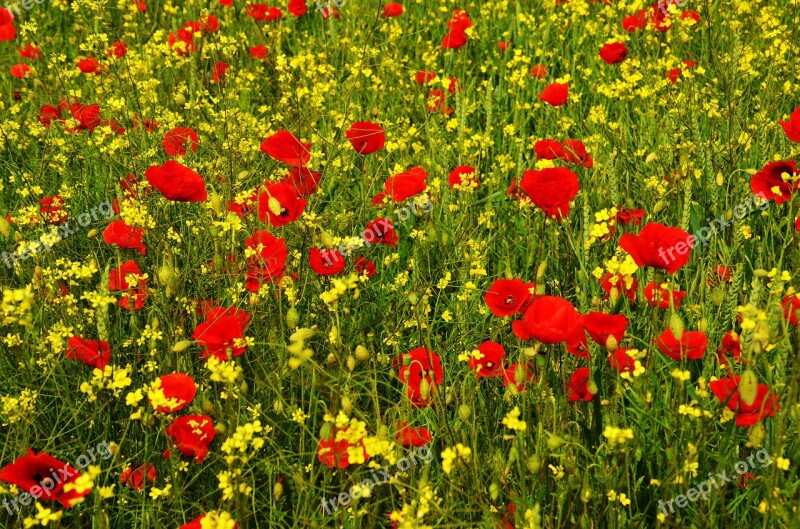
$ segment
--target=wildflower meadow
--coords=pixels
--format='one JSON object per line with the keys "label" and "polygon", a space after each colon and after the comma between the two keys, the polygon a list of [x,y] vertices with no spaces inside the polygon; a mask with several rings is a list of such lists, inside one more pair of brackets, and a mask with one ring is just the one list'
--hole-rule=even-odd
{"label": "wildflower meadow", "polygon": [[412,529],[800,528],[800,1],[790,0],[273,0],[12,0],[0,9],[0,528],[140,529],[371,528]]}

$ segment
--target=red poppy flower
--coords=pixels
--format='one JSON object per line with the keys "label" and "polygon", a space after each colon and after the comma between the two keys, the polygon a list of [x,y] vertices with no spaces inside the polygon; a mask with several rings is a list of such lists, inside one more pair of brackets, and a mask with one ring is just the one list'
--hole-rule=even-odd
{"label": "red poppy flower", "polygon": [[593,159],[587,152],[585,145],[581,140],[575,139],[568,139],[563,142],[563,159],[567,162],[582,165],[588,168],[592,168],[593,164]]}
{"label": "red poppy flower", "polygon": [[484,301],[487,306],[494,315],[499,317],[503,317],[518,313],[524,313],[532,297],[530,289],[535,287],[535,283],[525,283],[522,279],[517,278],[513,279],[496,279],[489,288],[484,296]]}
{"label": "red poppy flower", "polygon": [[191,29],[181,28],[177,32],[168,34],[168,42],[170,49],[174,50],[178,55],[183,56],[197,50],[197,45],[193,42],[195,32]]}
{"label": "red poppy flower", "polygon": [[788,140],[795,142],[800,142],[800,107],[797,107],[792,113],[789,118],[789,121],[777,121],[781,125]]}
{"label": "red poppy flower", "polygon": [[101,124],[100,113],[100,107],[96,104],[88,105],[76,104],[69,107],[73,117],[78,123],[78,127],[66,131],[72,133],[81,130],[87,130],[92,131]]}
{"label": "red poppy flower", "polygon": [[[81,502],[85,496],[90,493],[92,489],[87,489],[80,492],[74,489],[69,492],[65,491],[65,485],[74,483],[81,477],[81,473],[66,463],[44,452],[37,453],[28,448],[28,452],[0,470],[0,481],[14,485],[41,500],[52,501],[57,501],[65,508],[69,508]],[[39,492],[34,493],[34,489]]]}
{"label": "red poppy flower", "polygon": [[545,87],[543,91],[537,95],[538,98],[552,106],[556,107],[564,105],[568,99],[568,84],[562,83],[553,83]]}
{"label": "red poppy flower", "polygon": [[232,307],[228,308],[213,307],[205,315],[205,321],[197,326],[192,335],[193,339],[204,349],[200,354],[200,358],[207,359],[212,356],[221,361],[227,361],[231,357],[238,357],[245,353],[244,334],[251,320],[251,313]]}
{"label": "red poppy flower", "polygon": [[674,360],[679,361],[683,359],[696,360],[701,359],[706,351],[708,344],[708,339],[705,333],[701,331],[683,331],[680,340],[675,337],[671,329],[667,328],[654,342],[665,355]]}
{"label": "red poppy flower", "polygon": [[634,32],[640,29],[645,29],[647,26],[647,12],[644,10],[640,10],[636,14],[623,18],[622,23],[623,29],[628,32]]}
{"label": "red poppy flower", "polygon": [[366,274],[368,278],[374,276],[376,272],[376,267],[374,262],[370,261],[363,257],[359,256],[356,259],[354,267],[358,274],[362,275]]}
{"label": "red poppy flower", "polygon": [[196,132],[189,128],[181,127],[177,127],[165,133],[162,143],[164,149],[167,155],[172,156],[184,156],[187,151],[187,146],[192,153],[196,152],[198,143],[198,136]]}
{"label": "red poppy flower", "polygon": [[60,109],[51,105],[43,105],[40,110],[40,113],[38,119],[41,124],[46,127],[49,128],[54,120],[62,120],[61,113],[62,113]]}
{"label": "red poppy flower", "polygon": [[671,290],[667,288],[663,288],[658,282],[652,281],[647,284],[644,289],[644,294],[647,299],[650,306],[662,309],[669,309],[670,305],[670,295],[671,293],[672,302],[675,308],[680,308],[681,302],[687,293],[676,290]]}
{"label": "red poppy flower", "polygon": [[402,364],[397,375],[406,387],[406,394],[414,407],[423,407],[429,405],[436,394],[436,387],[441,385],[443,381],[443,372],[440,357],[434,352],[421,347],[406,353],[410,357],[407,364]]}
{"label": "red poppy flower", "polygon": [[337,439],[337,433],[348,430],[345,428],[334,428],[330,438],[326,439],[320,439],[317,450],[318,454],[318,460],[330,469],[337,468],[343,469],[350,466],[349,455],[349,450],[354,447],[360,447],[363,451],[363,456],[365,460],[370,457],[364,445],[363,439],[355,443],[351,443],[345,438]]}
{"label": "red poppy flower", "polygon": [[120,484],[127,484],[130,489],[137,491],[143,491],[145,486],[146,481],[155,482],[157,477],[156,467],[151,464],[145,464],[136,468],[135,470],[128,466],[122,473],[120,477]]}
{"label": "red poppy flower", "polygon": [[546,66],[541,64],[539,65],[535,65],[531,68],[529,72],[531,76],[537,79],[541,79],[547,76],[548,70]]}
{"label": "red poppy flower", "polygon": [[338,249],[328,250],[324,252],[313,246],[309,251],[309,264],[311,269],[317,274],[325,276],[331,276],[341,273],[345,267],[345,262],[344,258]]}
{"label": "red poppy flower", "polygon": [[526,170],[519,183],[519,188],[539,207],[549,216],[557,220],[561,220],[569,214],[570,208],[569,202],[574,199],[580,189],[580,185],[576,174],[567,168],[558,167],[539,170]]}
{"label": "red poppy flower", "polygon": [[137,251],[142,255],[146,255],[146,247],[143,242],[144,228],[138,228],[127,225],[124,220],[115,220],[108,225],[103,233],[103,241],[110,245],[116,245],[123,249],[133,249]]}
{"label": "red poppy flower", "polygon": [[701,17],[699,13],[695,10],[685,10],[681,15],[681,19],[683,20],[690,19],[694,20],[695,23],[699,23],[701,21]]}
{"label": "red poppy flower", "polygon": [[672,24],[671,18],[666,8],[666,4],[664,4],[662,0],[658,2],[651,7],[650,14],[650,19],[653,25],[653,28],[658,31],[664,33],[668,31]]}
{"label": "red poppy flower", "polygon": [[385,4],[384,9],[382,14],[383,18],[396,17],[400,16],[403,12],[403,6],[399,3],[395,2],[392,2]]}
{"label": "red poppy flower", "polygon": [[230,65],[223,61],[219,61],[214,64],[212,74],[212,82],[217,83],[221,82],[225,77]]}
{"label": "red poppy flower", "polygon": [[465,30],[472,26],[472,23],[467,13],[464,9],[456,9],[450,21],[447,22],[447,26],[452,29],[456,29]]}
{"label": "red poppy flower", "polygon": [[[165,431],[166,435],[171,438],[173,444],[183,455],[193,457],[196,463],[202,463],[206,458],[209,452],[208,447],[214,439],[216,434],[211,417],[204,415],[185,415],[174,419],[167,427]],[[164,453],[164,457],[170,457],[169,447]]]}
{"label": "red poppy flower", "polygon": [[150,392],[160,392],[160,396],[166,399],[166,403],[158,402],[154,403],[151,399],[150,393],[147,400],[156,412],[165,413],[172,413],[180,410],[190,403],[194,398],[196,394],[196,385],[193,379],[188,375],[181,373],[174,373],[158,377],[151,387]]}
{"label": "red poppy flower", "polygon": [[346,132],[346,137],[357,153],[364,155],[372,154],[384,148],[386,138],[383,129],[379,124],[371,122],[357,122],[352,124]]}
{"label": "red poppy flower", "polygon": [[748,405],[742,400],[739,389],[740,376],[734,376],[730,378],[723,378],[709,383],[709,388],[719,401],[726,404],[727,408],[736,413],[736,427],[743,427],[751,426],[769,417],[774,417],[776,411],[780,409],[777,394],[771,392],[767,385],[759,383],[754,401]]}
{"label": "red poppy flower", "polygon": [[503,382],[505,387],[513,386],[517,392],[521,392],[525,390],[527,381],[532,380],[534,371],[533,365],[529,362],[519,362],[511,365],[507,368],[503,369]]}
{"label": "red poppy flower", "polygon": [[515,335],[522,340],[535,339],[540,342],[548,344],[567,342],[583,331],[583,318],[577,311],[570,302],[560,297],[552,296],[540,296],[535,298],[526,309],[522,320],[512,322],[512,329]]}
{"label": "red poppy flower", "polygon": [[424,427],[411,427],[406,423],[402,421],[398,421],[397,425],[399,430],[396,439],[404,446],[408,446],[421,447],[427,445],[432,439],[432,435],[428,429]]}
{"label": "red poppy flower", "polygon": [[437,89],[433,89],[427,96],[426,108],[429,113],[440,111],[444,114],[449,116],[454,110],[446,105],[446,95],[444,91]]}
{"label": "red poppy flower", "polygon": [[473,176],[476,171],[474,167],[466,165],[460,165],[451,171],[448,177],[448,183],[451,188],[458,189],[479,188],[480,182]]}
{"label": "red poppy flower", "polygon": [[477,378],[487,378],[502,377],[503,373],[505,357],[505,349],[498,343],[488,339],[476,348],[482,355],[481,359],[470,356],[468,363],[471,370],[476,372]]}
{"label": "red poppy flower", "polygon": [[167,160],[163,165],[150,167],[145,173],[145,179],[167,199],[180,202],[205,202],[208,196],[203,178],[193,170],[173,160]]}
{"label": "red poppy flower", "polygon": [[316,192],[322,175],[318,172],[302,167],[291,167],[288,174],[280,181],[290,184],[297,192],[300,196],[305,197],[312,195]]}
{"label": "red poppy flower", "polygon": [[534,149],[537,159],[556,160],[564,157],[563,145],[558,141],[550,139],[544,139],[536,142]]}
{"label": "red poppy flower", "polygon": [[457,49],[463,47],[467,42],[468,38],[465,32],[458,28],[451,28],[449,32],[446,34],[441,43],[442,47],[446,49]]}
{"label": "red poppy flower", "polygon": [[22,63],[18,63],[10,68],[10,74],[14,77],[20,79],[25,79],[30,71],[30,67],[26,64]]}
{"label": "red poppy flower", "polygon": [[286,182],[278,182],[276,183],[266,183],[266,189],[259,194],[258,203],[258,211],[259,217],[263,222],[267,222],[276,227],[283,226],[295,221],[303,214],[307,201],[299,195],[294,186]]}
{"label": "red poppy flower", "polygon": [[643,219],[646,215],[646,211],[642,209],[633,209],[624,207],[620,205],[617,205],[617,211],[616,220],[619,224],[624,225],[632,224],[636,226],[641,225]]}
{"label": "red poppy flower", "polygon": [[413,167],[410,169],[390,177],[384,183],[384,192],[377,194],[373,199],[373,204],[380,203],[385,196],[389,196],[393,202],[400,202],[424,192],[427,188],[426,180],[428,175],[422,167]]}
{"label": "red poppy flower", "polygon": [[690,252],[698,240],[679,228],[666,226],[660,223],[650,222],[641,229],[638,235],[624,234],[619,241],[619,246],[631,255],[638,266],[651,266],[655,268],[666,270],[669,274],[673,274],[689,262]]}
{"label": "red poppy flower", "polygon": [[[109,272],[109,291],[123,291],[122,298],[116,302],[119,306],[128,310],[141,310],[149,296],[146,280],[142,278],[142,273],[135,261],[130,260],[123,263],[115,269]],[[136,282],[133,286],[127,282],[130,277],[136,278]]]}
{"label": "red poppy flower", "polygon": [[307,12],[307,8],[305,0],[289,0],[288,4],[287,9],[293,16],[298,17],[305,15]]}
{"label": "red poppy flower", "polygon": [[101,73],[104,69],[98,59],[94,57],[88,57],[85,59],[77,61],[77,66],[82,73],[87,74],[97,74]]}
{"label": "red poppy flower", "polygon": [[611,65],[620,63],[624,61],[628,54],[627,48],[623,42],[616,42],[603,45],[599,52],[600,58],[606,63]]}
{"label": "red poppy flower", "polygon": [[[218,527],[216,520],[217,520],[216,516],[209,513],[207,513],[199,516],[190,522],[179,527],[179,529],[206,529],[209,527]],[[235,522],[232,529],[238,529],[238,524]],[[209,521],[205,521],[206,517],[209,517]],[[225,0],[220,0],[220,2],[227,1]]]}
{"label": "red poppy flower", "polygon": [[782,303],[784,320],[785,318],[791,325],[796,326],[800,325],[800,320],[797,312],[800,311],[800,294],[796,294],[794,295],[789,295],[783,298]]}
{"label": "red poppy flower", "polygon": [[501,52],[506,52],[506,50],[510,47],[511,43],[507,41],[502,41],[498,43],[498,48],[499,48]]}
{"label": "red poppy flower", "polygon": [[250,249],[255,253],[247,258],[248,266],[265,270],[269,276],[276,277],[281,276],[285,266],[288,253],[286,245],[283,239],[279,238],[264,230],[255,230],[253,236],[246,239],[245,244],[246,249]]}
{"label": "red poppy flower", "polygon": [[268,50],[267,45],[262,44],[251,47],[248,48],[250,53],[251,57],[257,59],[266,59],[267,54]]}
{"label": "red poppy flower", "polygon": [[724,335],[717,352],[717,357],[720,364],[728,364],[726,358],[730,358],[737,363],[741,363],[741,340],[739,335],[732,330],[730,330]]}
{"label": "red poppy flower", "polygon": [[754,194],[764,199],[774,199],[776,204],[784,203],[790,200],[795,192],[800,188],[800,174],[797,169],[796,162],[792,160],[768,162],[762,169],[751,178],[751,188]]}
{"label": "red poppy flower", "polygon": [[625,315],[619,314],[608,314],[601,312],[591,312],[583,317],[584,328],[595,343],[605,347],[607,344],[609,337],[613,336],[618,344],[623,340],[628,323],[628,319]]}
{"label": "red poppy flower", "polygon": [[111,353],[109,344],[104,340],[87,340],[77,336],[71,336],[67,342],[67,347],[65,354],[68,358],[79,361],[89,366],[103,370],[110,360]]}
{"label": "red poppy flower", "polygon": [[423,70],[424,71],[418,71],[415,76],[415,80],[418,85],[423,85],[428,83],[437,77],[436,72]]}
{"label": "red poppy flower", "polygon": [[620,347],[608,355],[608,362],[611,367],[620,373],[632,373],[635,369],[635,359],[626,353],[631,350],[631,348],[625,347]]}
{"label": "red poppy flower", "polygon": [[113,43],[108,51],[107,54],[116,58],[123,58],[127,53],[128,49],[123,41],[120,40]]}
{"label": "red poppy flower", "polygon": [[289,165],[298,167],[307,165],[310,160],[310,149],[313,144],[302,142],[287,130],[281,130],[268,137],[261,143],[260,150],[276,160],[285,163]]}
{"label": "red poppy flower", "polygon": [[595,394],[588,388],[592,380],[589,368],[585,367],[578,367],[571,376],[567,390],[568,394],[568,400],[573,402],[578,401],[583,401],[588,402],[594,399]]}
{"label": "red poppy flower", "polygon": [[43,217],[45,222],[52,225],[59,225],[63,223],[69,218],[65,207],[64,199],[59,195],[52,195],[54,196],[45,197],[39,200],[40,206],[40,213]]}
{"label": "red poppy flower", "polygon": [[0,7],[0,41],[10,41],[14,39],[16,35],[16,29],[13,24],[14,20],[11,10]]}

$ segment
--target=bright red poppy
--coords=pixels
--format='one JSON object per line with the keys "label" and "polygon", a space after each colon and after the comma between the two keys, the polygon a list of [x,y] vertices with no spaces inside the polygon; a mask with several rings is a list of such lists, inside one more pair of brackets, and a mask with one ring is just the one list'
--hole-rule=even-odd
{"label": "bright red poppy", "polygon": [[[123,291],[122,297],[116,302],[119,306],[128,310],[141,310],[149,296],[149,292],[146,280],[142,278],[142,273],[135,261],[129,260],[109,272],[109,291]],[[129,284],[128,278],[135,278],[135,284]]]}
{"label": "bright red poppy", "polygon": [[364,445],[363,439],[355,443],[351,443],[345,438],[337,440],[337,433],[347,430],[344,428],[334,428],[330,438],[326,439],[320,439],[317,450],[319,461],[330,469],[339,468],[343,469],[350,466],[349,455],[349,451],[353,448],[361,448],[365,460],[370,457]]}
{"label": "bright red poppy", "polygon": [[683,331],[680,340],[675,337],[671,329],[667,328],[654,342],[665,355],[674,360],[679,361],[682,359],[697,360],[702,358],[706,351],[708,344],[708,339],[705,333],[701,331]]}
{"label": "bright red poppy", "polygon": [[515,335],[522,340],[534,339],[545,344],[552,344],[570,341],[583,332],[583,318],[569,301],[560,297],[552,296],[540,296],[535,298],[526,309],[522,320],[517,320],[512,323],[512,329]]}
{"label": "bright red poppy", "polygon": [[476,189],[480,187],[480,182],[474,176],[476,170],[474,167],[466,165],[460,165],[453,169],[448,176],[448,183],[450,188],[461,189],[465,189],[472,188]]}
{"label": "bright red poppy", "polygon": [[[171,439],[172,443],[183,455],[191,457],[198,463],[202,463],[209,454],[209,445],[214,439],[216,434],[211,417],[204,415],[185,415],[174,419],[166,428],[165,433]],[[170,457],[169,447],[164,453],[164,457]]]}
{"label": "bright red poppy", "polygon": [[403,12],[403,7],[400,3],[394,2],[390,2],[384,5],[384,9],[381,15],[385,18],[395,17],[399,17]]}
{"label": "bright red poppy", "polygon": [[67,342],[67,347],[65,354],[68,358],[79,361],[89,366],[103,370],[110,360],[110,347],[107,341],[103,340],[87,340],[78,336],[71,336]]}
{"label": "bright red poppy", "polygon": [[18,63],[10,68],[10,74],[14,77],[18,79],[25,79],[30,71],[30,67],[26,64],[22,63]]}
{"label": "bright red poppy", "polygon": [[181,373],[173,373],[157,378],[150,390],[160,391],[167,402],[153,402],[148,393],[148,401],[155,411],[161,413],[172,413],[181,410],[193,400],[196,394],[196,385],[191,376]]}
{"label": "bright red poppy", "polygon": [[620,373],[632,373],[635,369],[635,359],[626,353],[631,350],[631,348],[625,347],[620,347],[608,355],[608,362],[611,367]]}
{"label": "bright red poppy", "polygon": [[212,356],[221,361],[226,361],[233,357],[238,357],[245,353],[244,334],[251,320],[251,314],[235,307],[224,308],[216,306],[205,313],[205,321],[197,326],[191,336],[204,350],[200,353],[200,358],[207,359]]}
{"label": "bright red poppy", "polygon": [[669,274],[673,274],[689,262],[691,250],[696,244],[697,239],[679,228],[667,226],[660,223],[650,222],[641,229],[638,235],[624,234],[619,241],[619,246],[632,257],[638,266],[651,266],[655,268],[666,270]]}
{"label": "bright red poppy", "polygon": [[580,189],[580,185],[576,174],[567,168],[561,167],[554,167],[537,170],[526,170],[519,183],[519,188],[539,207],[549,216],[557,220],[561,220],[569,215],[570,207],[569,202],[574,199]]}
{"label": "bright red poppy", "polygon": [[40,213],[47,224],[55,225],[59,225],[65,222],[68,218],[68,214],[65,208],[65,203],[63,198],[59,195],[50,196],[39,199],[40,207]]}
{"label": "bright red poppy", "polygon": [[790,116],[788,121],[779,120],[778,122],[783,129],[787,139],[793,142],[800,142],[800,107],[796,107]]}
{"label": "bright red poppy", "polygon": [[414,407],[423,407],[429,405],[436,396],[436,388],[443,383],[443,371],[440,357],[434,352],[421,347],[408,352],[408,364],[404,363],[399,369],[398,376],[406,387],[406,394]]}
{"label": "bright red poppy", "polygon": [[751,178],[751,189],[755,195],[768,200],[774,199],[776,204],[784,203],[790,200],[795,192],[800,188],[800,173],[797,168],[796,162],[792,160],[768,162],[764,167]]}
{"label": "bright red poppy", "polygon": [[291,185],[301,197],[307,197],[313,194],[317,191],[322,174],[303,167],[291,167],[288,174],[280,181]]}
{"label": "bright red poppy", "polygon": [[63,508],[70,508],[79,503],[91,492],[90,487],[80,492],[74,489],[68,492],[64,489],[67,484],[73,484],[81,477],[81,473],[68,464],[44,452],[36,453],[29,448],[26,454],[18,458],[12,463],[0,469],[0,481],[17,486],[22,490],[40,500],[53,501],[59,502]]}
{"label": "bright red poppy", "polygon": [[421,447],[427,445],[432,439],[432,435],[428,429],[424,427],[412,427],[402,421],[397,421],[398,433],[396,439],[404,446],[408,446]]}
{"label": "bright red poppy", "polygon": [[553,83],[545,87],[543,91],[537,95],[539,99],[554,107],[562,106],[567,102],[569,93],[568,84],[562,83]]}
{"label": "bright red poppy", "polygon": [[115,220],[108,225],[103,233],[103,238],[104,242],[110,245],[115,245],[123,249],[132,249],[137,251],[142,255],[146,255],[146,247],[143,241],[144,229],[140,227],[135,227],[127,225],[124,220]]}
{"label": "bright red poppy", "polygon": [[718,361],[722,364],[727,364],[727,357],[737,363],[741,363],[741,338],[737,333],[730,329],[723,337],[717,352]]}
{"label": "bright red poppy", "polygon": [[762,421],[768,417],[774,417],[776,411],[780,409],[777,394],[770,391],[769,387],[764,384],[758,383],[755,398],[752,403],[748,405],[742,400],[739,389],[740,375],[729,378],[723,378],[709,383],[709,388],[719,401],[726,404],[727,408],[736,413],[736,427],[748,427]]}
{"label": "bright red poppy", "polygon": [[167,199],[180,202],[204,202],[208,198],[204,179],[193,170],[173,160],[167,160],[163,165],[150,167],[145,173],[145,179]]}
{"label": "bright red poppy", "polygon": [[327,250],[324,252],[320,251],[319,248],[313,247],[309,249],[309,265],[313,272],[320,275],[329,276],[339,274],[344,270],[346,262],[344,258],[338,249]]}
{"label": "bright red poppy", "polygon": [[652,281],[647,284],[644,289],[644,294],[647,299],[650,306],[662,309],[670,309],[670,298],[675,309],[680,308],[682,299],[686,296],[687,293],[679,290],[672,290],[668,288],[663,288],[658,282]]}
{"label": "bright red poppy", "polygon": [[531,362],[519,362],[511,365],[508,368],[504,368],[502,373],[504,386],[506,387],[513,386],[517,392],[521,392],[525,390],[528,381],[530,381],[533,377],[535,370]]}
{"label": "bright red poppy", "polygon": [[368,122],[354,122],[346,132],[346,136],[348,140],[357,153],[363,155],[368,155],[378,151],[384,148],[386,139],[383,128],[378,123]]}
{"label": "bright red poppy", "polygon": [[800,294],[796,294],[792,295],[788,295],[782,299],[783,315],[784,317],[791,325],[796,326],[800,325],[800,321],[798,311],[800,311]]}
{"label": "bright red poppy", "polygon": [[578,367],[573,373],[570,378],[569,384],[567,391],[568,400],[572,402],[581,401],[588,402],[594,399],[595,393],[590,390],[589,386],[592,380],[589,368],[585,367]]}
{"label": "bright red poppy", "polygon": [[624,61],[628,54],[628,50],[626,46],[623,42],[615,42],[603,45],[599,51],[599,55],[602,60],[608,64],[612,65],[620,63]]}
{"label": "bright red poppy", "polygon": [[264,222],[268,222],[273,226],[278,227],[286,225],[297,220],[303,213],[307,204],[306,200],[300,196],[297,190],[292,184],[285,182],[265,183],[265,190],[259,193],[258,202],[258,214],[260,219]]}
{"label": "bright red poppy", "polygon": [[379,193],[373,197],[373,204],[377,204],[383,201],[384,197],[388,197],[395,202],[400,202],[424,192],[427,188],[426,182],[428,175],[422,167],[413,167],[408,170],[387,178],[384,184],[384,192]]}
{"label": "bright red poppy", "polygon": [[156,467],[151,464],[145,464],[134,469],[131,467],[126,467],[120,477],[120,484],[126,484],[131,489],[137,491],[143,491],[147,481],[154,482],[156,481],[157,475]]}
{"label": "bright red poppy", "polygon": [[468,362],[470,369],[476,373],[477,378],[489,378],[502,377],[504,368],[505,358],[505,349],[498,343],[488,339],[476,348],[482,355],[481,359],[470,356]]}
{"label": "bright red poppy", "polygon": [[0,7],[0,41],[10,41],[14,39],[17,33],[16,29],[13,23],[15,21],[11,10]]}
{"label": "bright red poppy", "polygon": [[636,14],[623,18],[622,23],[623,29],[628,32],[634,32],[641,29],[645,29],[647,26],[647,12],[644,10],[639,10]]}
{"label": "bright red poppy", "polygon": [[260,150],[276,160],[292,166],[299,167],[307,165],[310,160],[310,153],[311,143],[302,142],[287,130],[281,130],[268,137],[261,143]]}
{"label": "bright red poppy", "polygon": [[609,337],[614,337],[617,345],[622,342],[628,323],[628,318],[622,314],[608,314],[601,312],[591,312],[583,317],[584,327],[594,342],[604,347],[607,346]]}
{"label": "bright red poppy", "polygon": [[307,8],[305,0],[289,0],[288,4],[287,9],[293,16],[298,17],[305,15],[307,12]]}
{"label": "bright red poppy", "polygon": [[176,127],[166,133],[163,138],[162,145],[167,155],[172,156],[184,156],[188,148],[192,153],[196,152],[198,144],[198,135],[194,130],[184,127]]}
{"label": "bright red poppy", "polygon": [[484,296],[484,301],[487,306],[494,315],[500,317],[509,316],[518,313],[523,314],[533,296],[529,290],[536,287],[534,283],[526,283],[521,279],[517,278],[513,279],[503,279],[496,279],[489,288]]}

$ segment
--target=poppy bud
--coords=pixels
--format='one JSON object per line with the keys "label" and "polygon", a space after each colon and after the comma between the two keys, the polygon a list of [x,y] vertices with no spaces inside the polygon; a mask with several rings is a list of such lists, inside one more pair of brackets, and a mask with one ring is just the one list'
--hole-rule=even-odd
{"label": "poppy bud", "polygon": [[430,395],[430,384],[426,378],[423,378],[419,385],[419,392],[421,397],[426,401]]}
{"label": "poppy bud", "polygon": [[521,386],[525,382],[527,373],[527,368],[523,365],[518,365],[518,367],[515,371],[514,376],[515,374],[515,382],[517,386]]}
{"label": "poppy bud", "polygon": [[373,117],[377,117],[379,115],[379,111],[378,107],[373,107],[371,113]]}
{"label": "poppy bud", "polygon": [[276,399],[273,403],[273,410],[279,414],[283,412],[284,406],[281,400],[280,399]]}
{"label": "poppy bud", "polygon": [[717,173],[715,181],[716,185],[720,187],[724,185],[724,177],[722,173],[720,172],[718,173]]}
{"label": "poppy bud", "polygon": [[448,232],[442,231],[441,235],[440,236],[440,240],[442,245],[446,245],[448,243],[449,237],[447,233]]}
{"label": "poppy bud", "polygon": [[190,340],[183,340],[178,342],[171,348],[172,352],[182,352],[192,345],[194,342]]}
{"label": "poppy bud", "polygon": [[531,455],[527,460],[526,464],[528,469],[533,473],[538,472],[541,468],[541,459],[536,455]]}
{"label": "poppy bud", "polygon": [[346,396],[342,396],[341,399],[341,405],[342,409],[345,413],[349,415],[351,413],[352,409],[352,404],[350,398]]}
{"label": "poppy bud", "polygon": [[500,490],[500,489],[499,485],[495,482],[494,482],[490,484],[489,488],[489,492],[490,496],[493,501],[496,501],[499,496]]}
{"label": "poppy bud", "polygon": [[286,321],[288,326],[293,329],[297,327],[300,319],[299,314],[296,308],[292,307],[287,312],[286,317]]}
{"label": "poppy bud", "polygon": [[225,424],[221,422],[217,422],[219,423],[214,424],[214,429],[216,433],[223,434],[227,431],[227,428]]}
{"label": "poppy bud", "polygon": [[327,248],[330,248],[334,246],[334,242],[333,238],[330,233],[326,232],[328,231],[323,231],[320,236],[321,238],[322,245]]}
{"label": "poppy bud", "polygon": [[248,178],[249,174],[249,172],[247,171],[242,171],[237,175],[236,179],[240,181],[245,179]]}
{"label": "poppy bud", "polygon": [[249,387],[246,381],[244,380],[243,379],[238,388],[240,393],[245,394],[248,392]]}
{"label": "poppy bud", "polygon": [[647,155],[645,162],[646,164],[650,164],[658,159],[657,153],[653,152],[652,152]]}
{"label": "poppy bud", "polygon": [[408,299],[412,306],[416,305],[418,301],[418,299],[417,295],[413,292],[412,292],[408,294]]}
{"label": "poppy bud", "polygon": [[677,340],[681,339],[684,329],[684,325],[680,317],[676,313],[672,313],[670,317],[669,327],[673,335]]}
{"label": "poppy bud", "polygon": [[209,204],[212,210],[219,215],[223,215],[225,211],[225,208],[220,195],[214,192],[209,195]]}
{"label": "poppy bud", "polygon": [[714,289],[711,296],[711,300],[714,305],[718,307],[723,303],[725,297],[725,293],[723,289]]}
{"label": "poppy bud", "polygon": [[87,232],[87,237],[90,238],[94,238],[98,235],[99,231],[98,229],[94,228],[93,228]]}
{"label": "poppy bud", "polygon": [[523,349],[523,353],[526,357],[531,358],[535,357],[537,354],[537,350],[532,347],[528,347]]}
{"label": "poppy bud", "polygon": [[356,367],[356,363],[355,359],[352,355],[348,355],[347,362],[346,360],[348,369],[352,372],[355,368]]}
{"label": "poppy bud", "polygon": [[556,450],[563,444],[563,440],[557,436],[553,434],[548,434],[548,438],[547,442],[548,448],[552,451]]}
{"label": "poppy bud", "polygon": [[767,277],[769,274],[769,272],[763,269],[758,268],[760,269],[755,269],[753,272],[754,276],[759,277]]}
{"label": "poppy bud", "polygon": [[175,103],[182,107],[186,104],[186,99],[184,95],[180,93],[179,93],[174,96],[174,99]]}
{"label": "poppy bud", "polygon": [[655,205],[653,209],[654,214],[659,212],[668,204],[663,200],[659,200]]}
{"label": "poppy bud", "polygon": [[273,497],[275,501],[277,501],[282,497],[284,488],[281,482],[276,482],[273,488]]}
{"label": "poppy bud", "polygon": [[326,359],[326,361],[328,365],[332,365],[336,364],[336,360],[337,361],[335,356],[333,353],[329,353]]}
{"label": "poppy bud", "polygon": [[323,439],[330,439],[333,433],[333,426],[331,423],[327,422],[322,425],[322,426],[320,430],[320,438]]}
{"label": "poppy bud", "polygon": [[206,400],[203,404],[203,409],[204,413],[209,414],[213,413],[214,409],[214,406],[212,402],[208,400]]}
{"label": "poppy bud", "polygon": [[704,317],[698,323],[698,328],[699,330],[704,332],[707,330],[708,326],[708,319]]}
{"label": "poppy bud", "polygon": [[757,377],[753,371],[747,368],[742,374],[738,386],[741,402],[748,406],[752,406],[757,396],[758,386],[758,381]]}
{"label": "poppy bud", "polygon": [[458,409],[458,415],[461,420],[465,422],[468,422],[472,412],[471,407],[463,403]]}
{"label": "poppy bud", "polygon": [[734,210],[730,209],[726,212],[726,220],[729,221],[733,219],[733,211]]}
{"label": "poppy bud", "polygon": [[153,331],[158,331],[160,328],[160,322],[158,318],[154,317],[152,322],[151,327]]}
{"label": "poppy bud", "polygon": [[370,352],[362,345],[358,345],[355,350],[355,354],[357,359],[361,361],[365,361],[369,359],[370,357]]}
{"label": "poppy bud", "polygon": [[763,442],[766,436],[765,428],[763,422],[758,422],[751,426],[748,432],[748,440],[753,447],[759,447],[763,445]]}
{"label": "poppy bud", "polygon": [[276,216],[280,216],[281,212],[281,205],[278,199],[271,195],[268,199],[267,204],[270,211]]}
{"label": "poppy bud", "polygon": [[1,216],[0,216],[0,232],[4,237],[8,237],[10,234],[11,230],[11,226],[7,219],[5,217]]}
{"label": "poppy bud", "polygon": [[606,348],[609,353],[612,353],[618,349],[619,345],[618,341],[615,336],[611,335],[609,335],[605,344]]}
{"label": "poppy bud", "polygon": [[543,278],[546,272],[547,266],[547,262],[546,260],[541,263],[540,264],[537,269],[536,278],[539,279]]}

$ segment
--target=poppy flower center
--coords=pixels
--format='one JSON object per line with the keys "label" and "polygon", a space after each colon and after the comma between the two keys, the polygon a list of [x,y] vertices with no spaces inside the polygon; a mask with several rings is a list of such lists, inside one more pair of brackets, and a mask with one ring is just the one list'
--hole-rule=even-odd
{"label": "poppy flower center", "polygon": [[514,303],[515,299],[514,296],[510,295],[506,298],[505,303],[506,305],[510,305]]}
{"label": "poppy flower center", "polygon": [[486,367],[489,369],[493,368],[494,365],[493,362],[487,362]]}

